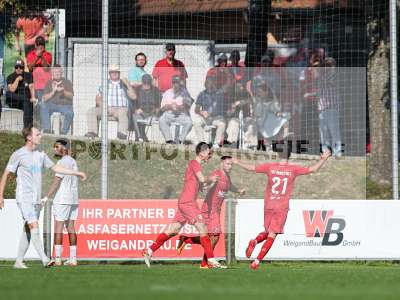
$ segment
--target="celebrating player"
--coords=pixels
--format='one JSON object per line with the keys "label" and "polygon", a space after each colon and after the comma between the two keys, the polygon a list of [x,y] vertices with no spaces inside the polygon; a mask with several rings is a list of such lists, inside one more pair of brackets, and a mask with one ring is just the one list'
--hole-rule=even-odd
{"label": "celebrating player", "polygon": [[41,207],[41,194],[42,172],[43,167],[49,168],[56,173],[79,176],[84,180],[86,179],[86,174],[75,170],[69,169],[58,164],[56,166],[45,153],[36,149],[41,141],[41,133],[36,127],[29,127],[23,129],[22,133],[25,139],[25,145],[12,154],[0,182],[0,209],[4,208],[4,200],[3,195],[6,184],[7,178],[10,173],[17,173],[16,201],[24,221],[24,225],[17,252],[17,258],[13,268],[24,269],[28,267],[24,264],[23,259],[29,247],[30,241],[32,241],[34,247],[41,259],[43,266],[48,267],[49,260],[44,251],[39,231],[39,218]]}
{"label": "celebrating player", "polygon": [[[201,209],[201,212],[206,225],[213,249],[214,249],[218,242],[221,232],[220,217],[221,207],[225,199],[225,194],[229,191],[236,192],[242,195],[246,192],[244,189],[238,189],[231,183],[230,174],[233,162],[231,156],[222,156],[220,168],[212,172],[210,176],[218,176],[219,180],[211,187],[206,196]],[[178,254],[180,255],[186,244],[200,244],[200,237],[198,236],[192,237],[181,235],[179,239],[179,243],[177,249]],[[208,269],[208,267],[206,254],[204,254],[200,268]]]}
{"label": "celebrating player", "polygon": [[[77,236],[75,230],[75,222],[77,218],[79,205],[78,200],[78,181],[76,176],[65,175],[61,174],[56,174],[47,194],[42,200],[42,203],[46,201],[57,191],[53,201],[54,229],[54,241],[55,259],[50,262],[56,266],[62,266],[61,254],[62,256],[63,229],[65,224],[69,237],[70,247],[70,256],[69,260],[65,261],[63,265],[76,266],[77,264],[76,254],[77,250]],[[55,157],[61,157],[57,164],[73,170],[78,171],[77,163],[71,155],[71,150],[70,143],[64,139],[58,139],[54,145]]]}
{"label": "celebrating player", "polygon": [[200,242],[203,247],[208,259],[208,263],[211,268],[222,268],[221,264],[214,258],[213,250],[206,226],[203,219],[201,212],[196,203],[198,193],[200,188],[204,188],[208,184],[216,182],[218,180],[218,176],[213,176],[206,178],[202,173],[201,163],[209,160],[210,146],[206,143],[202,142],[197,145],[195,150],[196,154],[196,159],[189,161],[185,174],[183,190],[178,201],[178,210],[172,222],[165,232],[159,234],[155,241],[149,248],[144,250],[143,255],[146,264],[149,268],[152,254],[164,244],[168,240],[179,233],[179,230],[187,223],[196,227],[200,234]]}
{"label": "celebrating player", "polygon": [[233,162],[246,170],[258,173],[263,173],[267,175],[268,179],[265,190],[264,201],[264,225],[265,231],[260,233],[255,239],[250,240],[246,252],[246,257],[250,257],[256,245],[266,240],[262,246],[260,253],[250,266],[253,269],[257,269],[260,263],[272,246],[277,235],[283,233],[283,231],[289,208],[289,201],[293,188],[294,183],[297,176],[310,174],[319,170],[331,154],[329,150],[325,151],[321,156],[320,161],[311,167],[304,167],[288,163],[291,152],[291,144],[285,142],[283,149],[278,149],[278,155],[283,161],[275,163],[268,163],[257,165],[252,165],[246,164],[233,158]]}

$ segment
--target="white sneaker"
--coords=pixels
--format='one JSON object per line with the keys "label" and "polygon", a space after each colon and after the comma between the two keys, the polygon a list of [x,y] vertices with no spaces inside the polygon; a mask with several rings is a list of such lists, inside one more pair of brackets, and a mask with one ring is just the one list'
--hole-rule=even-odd
{"label": "white sneaker", "polygon": [[69,259],[64,262],[64,266],[77,266],[78,264],[76,259],[71,259],[71,258]]}
{"label": "white sneaker", "polygon": [[209,268],[214,268],[227,269],[227,266],[223,265],[222,265],[214,258],[210,258],[207,260]]}
{"label": "white sneaker", "polygon": [[144,261],[147,267],[150,268],[151,266],[151,256],[146,248],[145,251],[144,249],[142,253],[144,260]]}
{"label": "white sneaker", "polygon": [[20,261],[16,261],[13,267],[15,269],[28,269],[28,267],[23,263],[25,262]]}

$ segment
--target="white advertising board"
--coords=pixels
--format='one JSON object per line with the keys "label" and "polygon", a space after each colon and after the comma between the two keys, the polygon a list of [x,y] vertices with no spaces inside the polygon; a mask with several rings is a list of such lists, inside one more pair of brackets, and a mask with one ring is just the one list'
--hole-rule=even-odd
{"label": "white advertising board", "polygon": [[[392,200],[291,200],[287,221],[284,229],[285,233],[278,236],[267,256],[267,260],[366,260],[381,259],[385,260],[400,259],[400,220],[398,216],[400,211],[400,202]],[[235,254],[238,259],[246,259],[245,250],[250,239],[255,238],[259,232],[263,231],[263,200],[239,200],[236,209],[236,215]],[[253,258],[257,256],[261,247],[259,243],[253,253]]]}
{"label": "white advertising board", "polygon": [[[4,204],[4,208],[0,212],[0,259],[15,259],[17,254],[17,249],[18,245],[21,235],[23,227],[23,222],[21,214],[15,200],[6,199]],[[27,259],[39,259],[39,257],[31,244],[25,257]],[[42,211],[39,222],[39,224],[43,224],[43,211]],[[42,227],[41,230],[42,235]]]}

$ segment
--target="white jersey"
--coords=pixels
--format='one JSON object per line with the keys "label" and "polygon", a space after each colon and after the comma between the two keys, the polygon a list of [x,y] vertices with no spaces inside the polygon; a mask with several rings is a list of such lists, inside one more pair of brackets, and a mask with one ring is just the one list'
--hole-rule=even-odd
{"label": "white jersey", "polygon": [[10,158],[6,168],[9,172],[16,173],[17,177],[16,197],[16,201],[20,203],[24,203],[39,204],[41,199],[42,171],[43,167],[52,168],[54,164],[45,152],[37,150],[30,150],[24,146],[13,153]]}
{"label": "white jersey", "polygon": [[[71,175],[65,175],[56,173],[56,176],[62,179],[58,190],[53,200],[53,204],[67,204],[71,205],[74,204],[78,204],[78,180],[77,176]],[[71,156],[67,155],[63,157],[56,163],[74,171],[78,171],[78,167],[76,162]]]}

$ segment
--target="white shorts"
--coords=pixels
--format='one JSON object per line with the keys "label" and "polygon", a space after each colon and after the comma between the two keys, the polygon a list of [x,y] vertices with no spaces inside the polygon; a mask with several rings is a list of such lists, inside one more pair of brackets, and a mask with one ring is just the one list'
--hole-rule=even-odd
{"label": "white shorts", "polygon": [[39,221],[40,213],[42,207],[41,204],[28,203],[24,202],[17,202],[17,204],[21,212],[24,222],[31,224]]}
{"label": "white shorts", "polygon": [[60,221],[77,220],[78,215],[79,205],[77,204],[53,204],[53,214],[55,218],[56,221]]}

